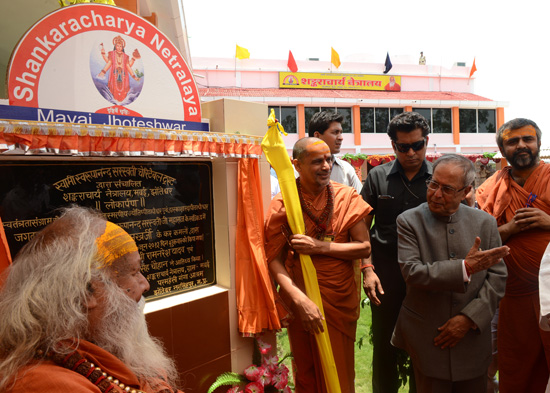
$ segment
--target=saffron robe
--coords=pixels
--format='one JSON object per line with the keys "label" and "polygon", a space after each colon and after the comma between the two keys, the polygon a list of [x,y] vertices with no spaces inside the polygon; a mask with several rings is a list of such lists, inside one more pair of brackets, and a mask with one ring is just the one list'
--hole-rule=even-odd
{"label": "saffron robe", "polygon": [[111,64],[108,82],[108,87],[112,94],[114,99],[120,103],[125,99],[130,89],[130,84],[129,79],[130,77],[128,69],[129,63],[129,56],[123,52],[119,55],[122,57],[120,62],[117,61],[117,52],[114,50],[109,52],[108,56],[111,61]]}
{"label": "saffron robe", "polygon": [[[353,260],[344,260],[323,255],[312,255],[312,261],[315,266],[328,330],[342,393],[354,392],[354,344],[356,332],[356,325],[359,314],[359,294]],[[293,318],[287,327],[296,369],[295,378],[296,393],[321,393],[326,391],[320,360],[314,336],[303,329],[300,318]],[[350,241],[349,229],[365,218],[372,209],[353,188],[331,181],[334,192],[334,207],[332,216],[326,235],[334,236],[333,242],[346,243]],[[288,243],[281,228],[288,225],[282,195],[278,194],[271,202],[266,223],[266,255],[269,264]],[[305,293],[305,288],[299,256],[287,247],[286,253],[285,267],[295,284]],[[326,192],[323,192],[310,202],[319,211],[311,210],[314,215],[319,216],[326,202]],[[304,213],[306,235],[312,236],[315,223]],[[298,315],[290,299],[281,292],[281,298],[294,315]]]}
{"label": "saffron robe", "polygon": [[[550,332],[542,331],[539,326],[539,295],[538,278],[541,259],[550,240],[550,231],[538,229],[523,231],[509,237],[505,244],[510,247],[510,254],[504,259],[508,269],[508,276],[505,295],[500,304],[498,331],[498,354],[500,389],[501,393],[516,392],[544,392],[550,373]],[[525,207],[530,194],[538,195],[531,206],[550,214],[550,165],[541,162],[529,177],[523,187],[513,180],[510,173],[512,167],[506,167],[492,176],[477,189],[476,197],[480,207],[495,217],[499,227],[513,219],[516,210]]]}
{"label": "saffron robe", "polygon": [[[53,393],[64,393],[87,392],[100,393],[100,389],[84,376],[76,372],[61,366],[50,360],[46,360],[29,365],[20,370],[14,388],[8,393],[26,393],[30,392]],[[153,389],[149,384],[140,382],[136,375],[121,362],[117,357],[97,346],[85,340],[80,340],[77,350],[83,357],[111,376],[132,389],[138,389],[148,393],[170,393],[181,392],[172,388],[163,381],[158,381],[158,386]],[[115,388],[110,393],[118,392],[125,393],[125,390],[114,384],[110,384]]]}

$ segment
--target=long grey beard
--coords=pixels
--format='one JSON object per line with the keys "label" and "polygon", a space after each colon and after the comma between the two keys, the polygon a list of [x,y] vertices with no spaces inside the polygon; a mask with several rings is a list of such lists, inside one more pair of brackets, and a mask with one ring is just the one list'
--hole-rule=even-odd
{"label": "long grey beard", "polygon": [[145,301],[143,296],[138,304],[130,298],[119,288],[107,284],[108,299],[106,303],[108,307],[97,329],[93,334],[93,340],[95,344],[119,358],[126,366],[136,374],[140,380],[144,380],[153,385],[157,379],[165,380],[172,385],[177,379],[177,374],[174,362],[166,355],[161,343],[149,334],[145,317],[143,312]]}

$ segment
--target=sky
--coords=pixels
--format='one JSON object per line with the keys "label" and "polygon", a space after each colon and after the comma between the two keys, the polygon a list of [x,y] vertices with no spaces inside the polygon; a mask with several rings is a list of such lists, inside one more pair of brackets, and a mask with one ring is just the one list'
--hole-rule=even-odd
{"label": "sky", "polygon": [[418,61],[419,53],[423,51],[429,65],[450,67],[457,62],[465,62],[469,68],[475,58],[477,71],[474,75],[474,94],[508,103],[505,112],[505,121],[518,117],[526,117],[536,122],[542,130],[544,146],[550,146],[550,117],[545,115],[550,112],[546,97],[550,96],[550,81],[546,72],[550,58],[547,41],[550,36],[550,25],[547,20],[545,1],[475,0],[394,0],[390,2],[367,0],[310,1],[298,0],[259,1],[237,0],[232,2],[216,0],[182,0],[185,14],[189,44],[192,57],[234,57],[236,44],[248,49],[252,58],[265,59],[287,59],[290,49],[297,61],[317,56],[321,61],[330,61],[330,47],[338,51],[342,62],[360,58],[370,62],[384,63],[387,51],[392,59],[410,59],[411,64]]}

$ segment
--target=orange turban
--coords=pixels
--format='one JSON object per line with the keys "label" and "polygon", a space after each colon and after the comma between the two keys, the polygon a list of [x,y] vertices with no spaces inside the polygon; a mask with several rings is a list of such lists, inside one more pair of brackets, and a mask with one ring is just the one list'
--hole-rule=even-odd
{"label": "orange turban", "polygon": [[102,267],[111,266],[114,261],[127,254],[133,252],[138,251],[136,244],[132,237],[123,229],[119,226],[111,222],[107,221],[105,231],[101,236],[96,239],[96,243]]}

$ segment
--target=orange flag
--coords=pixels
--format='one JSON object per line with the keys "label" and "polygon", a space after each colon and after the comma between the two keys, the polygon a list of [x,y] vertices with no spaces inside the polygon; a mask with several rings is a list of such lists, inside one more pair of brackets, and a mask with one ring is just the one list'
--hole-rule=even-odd
{"label": "orange flag", "polygon": [[12,262],[8,244],[7,239],[5,235],[4,228],[0,218],[0,285],[2,282],[2,272],[10,266]]}
{"label": "orange flag", "polygon": [[331,46],[331,63],[338,69],[341,64],[339,56],[339,55]]}
{"label": "orange flag", "polygon": [[470,71],[469,78],[471,78],[474,73],[477,69],[475,63],[475,58],[474,56],[473,64]]}
{"label": "orange flag", "polygon": [[297,64],[291,51],[289,49],[289,56],[288,58],[287,65],[291,72],[296,73],[298,70]]}

